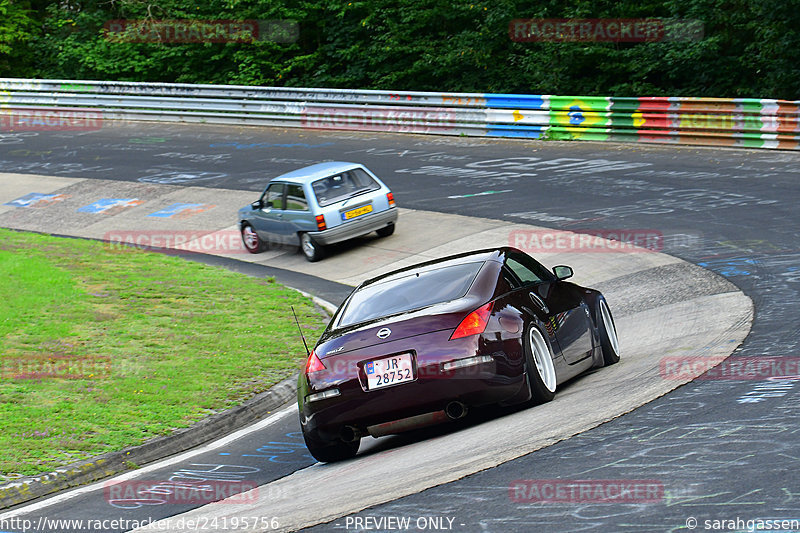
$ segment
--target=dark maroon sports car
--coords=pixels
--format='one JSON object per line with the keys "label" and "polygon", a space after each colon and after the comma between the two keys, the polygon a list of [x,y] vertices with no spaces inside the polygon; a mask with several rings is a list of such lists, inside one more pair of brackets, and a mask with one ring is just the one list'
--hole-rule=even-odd
{"label": "dark maroon sports car", "polygon": [[601,292],[564,281],[573,275],[570,266],[555,266],[552,272],[518,249],[505,247],[456,255],[398,270],[361,283],[344,301],[315,346],[299,379],[298,398],[301,426],[309,450],[318,461],[330,462],[355,456],[362,436],[376,437],[462,417],[470,406],[550,401],[559,384],[591,368],[612,364],[619,360],[619,346],[611,313]]}

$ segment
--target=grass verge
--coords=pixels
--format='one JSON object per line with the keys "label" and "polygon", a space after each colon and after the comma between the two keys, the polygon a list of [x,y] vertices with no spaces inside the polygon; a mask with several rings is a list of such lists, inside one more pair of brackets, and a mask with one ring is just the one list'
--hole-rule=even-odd
{"label": "grass verge", "polygon": [[173,431],[247,399],[297,372],[305,353],[289,308],[294,306],[304,331],[322,331],[327,318],[309,299],[268,279],[263,280],[161,254],[85,240],[65,239],[0,229],[0,396],[0,481],[51,471],[57,467],[106,452],[118,450]]}

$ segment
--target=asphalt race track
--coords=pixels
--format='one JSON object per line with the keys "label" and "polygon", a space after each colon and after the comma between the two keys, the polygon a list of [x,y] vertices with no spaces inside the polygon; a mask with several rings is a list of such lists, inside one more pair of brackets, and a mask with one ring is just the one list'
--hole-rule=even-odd
{"label": "asphalt race track", "polygon": [[[288,460],[285,454],[275,458],[264,454],[293,444],[267,424],[258,424],[257,438],[268,443],[255,449],[247,439],[224,439],[226,448],[217,462],[142,460],[128,457],[138,464],[157,463],[77,491],[96,518],[147,521],[203,504],[197,501],[186,502],[187,486],[208,485],[225,491],[209,491],[218,501],[237,486],[248,494],[247,509],[220,506],[197,509],[204,521],[214,511],[214,520],[275,514],[274,527],[289,530],[322,522],[494,466],[589,429],[659,397],[693,378],[687,374],[661,371],[664,355],[705,367],[728,355],[746,336],[752,320],[751,301],[721,276],[653,249],[631,247],[619,249],[620,241],[600,240],[604,247],[585,252],[586,246],[568,246],[576,233],[508,222],[401,208],[402,229],[389,239],[368,236],[335,251],[323,264],[309,264],[294,250],[278,247],[254,256],[243,249],[236,226],[227,227],[227,214],[251,200],[252,193],[215,188],[190,188],[174,185],[3,173],[0,200],[9,210],[0,216],[0,222],[19,229],[45,231],[56,225],[65,236],[111,239],[132,237],[139,244],[172,243],[173,254],[201,250],[216,254],[200,256],[205,260],[221,261],[236,255],[236,270],[256,268],[256,276],[280,268],[278,279],[316,294],[344,295],[342,281],[356,283],[386,270],[425,259],[535,237],[547,243],[559,236],[567,246],[536,254],[548,264],[570,263],[576,270],[576,281],[602,289],[614,309],[620,339],[625,348],[625,358],[617,365],[562,386],[557,399],[542,407],[514,411],[456,433],[450,431],[445,441],[423,440],[391,451],[367,438],[357,470],[349,463],[316,466],[263,486],[265,470],[242,458],[261,457],[271,462]],[[54,494],[52,481],[23,479],[2,486],[1,495],[11,494],[15,502],[31,501],[30,494]],[[41,511],[37,519],[72,515],[70,493],[24,509]],[[328,486],[335,477],[337,491],[323,505],[309,509],[298,496],[305,486]],[[382,480],[378,486],[362,482],[366,471]],[[65,486],[75,486],[67,472],[58,475]],[[196,429],[195,442],[213,441]],[[136,527],[127,522],[119,526],[101,525],[97,529]],[[681,288],[665,291],[677,277]],[[186,448],[170,447],[162,458]],[[273,390],[290,391],[294,385],[288,383]],[[403,476],[395,476],[396,465],[403,465]],[[597,396],[607,399],[601,406],[595,402]],[[258,491],[249,491],[246,486],[259,485]],[[635,236],[653,234],[637,230]],[[502,446],[494,441],[502,433]],[[541,428],[533,435],[528,427]],[[66,503],[57,511],[54,503]],[[379,452],[367,458],[370,449]],[[125,473],[124,463],[116,471]]]}
{"label": "asphalt race track", "polygon": [[[456,464],[471,452],[452,443],[485,427],[484,440],[495,439],[499,458],[513,440],[543,432],[542,426],[503,426],[509,422],[530,420],[524,413],[480,413],[466,426],[383,439],[362,445],[363,456],[343,466],[360,474],[359,481],[379,492],[387,481],[380,463],[390,461],[401,485],[403,473],[426,459],[414,453],[442,447],[441,472],[431,471],[427,490],[400,498],[386,493],[383,503],[315,527],[320,531],[397,530],[402,518],[410,518],[410,530],[441,528],[458,531],[670,531],[691,528],[725,530],[742,530],[746,527],[714,527],[713,520],[800,519],[800,489],[796,474],[800,457],[797,350],[798,314],[795,308],[800,272],[797,204],[800,153],[581,143],[539,143],[480,139],[330,132],[314,133],[250,128],[143,125],[114,126],[86,134],[30,132],[0,134],[0,172],[258,192],[270,176],[313,162],[336,159],[362,161],[387,182],[402,207],[570,230],[636,231],[663,234],[663,252],[711,270],[739,287],[755,304],[755,318],[749,336],[729,360],[749,364],[769,360],[769,372],[758,376],[718,375],[695,381],[610,422],[537,451],[434,487],[437,479],[448,480],[448,451]],[[237,447],[235,464],[257,470],[223,468],[232,452],[222,447],[146,474],[153,480],[172,475],[234,476],[262,486],[261,496],[273,501],[277,526],[285,519],[277,512],[282,499],[305,499],[311,515],[339,490],[333,467],[315,466],[304,452],[293,412],[275,419],[266,438],[242,439],[254,452]],[[581,501],[562,495],[541,502],[514,489],[521,480],[557,480],[625,485],[645,481],[661,489],[654,501],[630,498],[620,503]],[[662,289],[632,312],[658,308],[661,299],[677,306],[695,290],[690,269],[661,266]],[[27,513],[31,516],[91,517],[108,509],[107,497],[87,494]],[[592,378],[602,378],[603,370],[567,386],[558,398],[591,391]],[[610,288],[636,302],[636,277]],[[149,516],[161,518],[188,510],[174,505],[148,508]],[[306,492],[291,492],[291,479],[309,475],[317,484],[298,485]],[[697,328],[716,319],[711,312],[690,322]],[[237,512],[237,504],[219,503],[221,516]],[[507,244],[533,246],[526,233]],[[694,331],[669,331],[667,337],[691,337]],[[602,407],[608,396],[591,397],[592,408]],[[637,394],[634,389],[616,391],[620,397]],[[671,329],[671,317],[663,316],[663,329]],[[371,479],[368,468],[375,467],[381,475]],[[207,507],[191,515],[213,514]]]}

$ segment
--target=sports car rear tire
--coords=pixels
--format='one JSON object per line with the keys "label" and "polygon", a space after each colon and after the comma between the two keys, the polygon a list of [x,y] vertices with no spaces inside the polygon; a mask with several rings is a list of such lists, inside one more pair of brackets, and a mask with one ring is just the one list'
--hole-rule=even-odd
{"label": "sports car rear tire", "polygon": [[539,403],[549,402],[554,398],[557,383],[552,351],[541,331],[535,325],[529,325],[525,335],[525,351],[528,363],[528,379],[530,384],[533,401]]}
{"label": "sports car rear tire", "polygon": [[307,447],[312,456],[320,462],[334,462],[348,459],[353,457],[357,454],[360,444],[360,439],[350,442],[346,442],[339,439],[326,442],[309,435],[303,430],[303,436]]}
{"label": "sports car rear tire", "polygon": [[613,364],[620,360],[618,339],[614,322],[610,311],[604,299],[600,299],[598,306],[598,326],[601,344],[601,349],[605,366]]}

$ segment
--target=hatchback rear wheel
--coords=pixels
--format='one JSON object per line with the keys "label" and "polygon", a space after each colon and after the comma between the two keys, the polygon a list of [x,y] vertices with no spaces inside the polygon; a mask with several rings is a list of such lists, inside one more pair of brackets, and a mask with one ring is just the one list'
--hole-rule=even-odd
{"label": "hatchback rear wheel", "polygon": [[391,223],[386,226],[375,231],[379,237],[387,237],[393,234],[395,229],[395,223]]}
{"label": "hatchback rear wheel", "polygon": [[318,243],[307,233],[301,233],[300,236],[301,250],[308,261],[313,262],[319,261],[323,257],[324,253],[323,247]]}

